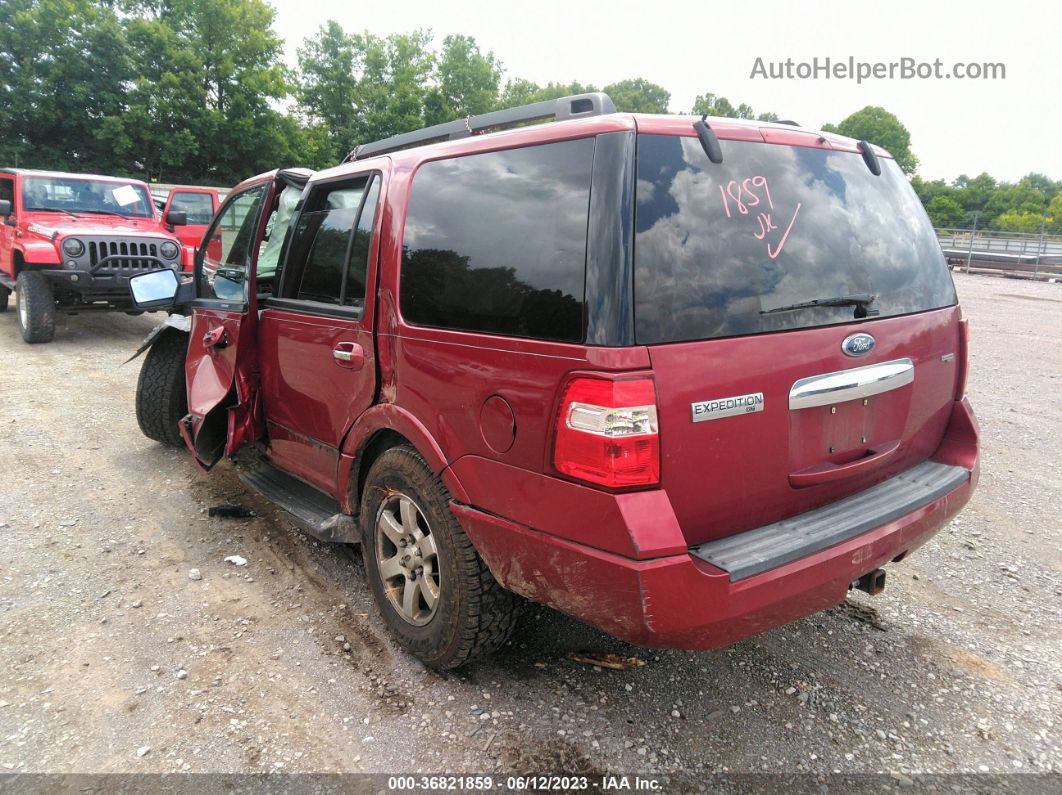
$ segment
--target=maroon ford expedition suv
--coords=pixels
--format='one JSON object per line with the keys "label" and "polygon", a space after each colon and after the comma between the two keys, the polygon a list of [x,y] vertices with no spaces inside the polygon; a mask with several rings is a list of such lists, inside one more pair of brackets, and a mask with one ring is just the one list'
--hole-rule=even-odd
{"label": "maroon ford expedition suv", "polygon": [[140,307],[179,306],[189,318],[172,318],[144,360],[137,414],[149,438],[188,445],[203,470],[234,453],[243,478],[321,539],[362,544],[371,588],[386,623],[402,645],[432,667],[454,667],[505,642],[522,596],[549,605],[633,643],[696,649],[724,645],[838,603],[852,586],[876,593],[884,584],[883,566],[911,553],[963,507],[977,480],[977,425],[964,393],[967,337],[950,275],[922,206],[889,154],[864,142],[763,122],[620,114],[598,93],[494,113],[362,146],[343,165],[314,174],[281,170],[249,179],[231,192],[199,249],[195,280],[180,284],[171,270],[134,278],[131,287]]}

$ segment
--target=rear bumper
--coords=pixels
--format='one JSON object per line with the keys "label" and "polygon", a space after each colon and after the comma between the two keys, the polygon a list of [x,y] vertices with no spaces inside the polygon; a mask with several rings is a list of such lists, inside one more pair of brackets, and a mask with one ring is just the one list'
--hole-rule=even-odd
{"label": "rear bumper", "polygon": [[763,572],[733,581],[730,574],[686,552],[640,561],[557,537],[467,506],[453,504],[453,511],[498,581],[507,588],[598,627],[626,641],[648,646],[706,649],[723,646],[817,612],[845,599],[850,584],[862,575],[903,556],[922,545],[967,504],[978,479],[976,424],[967,401],[957,402],[950,429],[933,460],[968,469],[969,477],[955,488],[920,507],[848,539]]}

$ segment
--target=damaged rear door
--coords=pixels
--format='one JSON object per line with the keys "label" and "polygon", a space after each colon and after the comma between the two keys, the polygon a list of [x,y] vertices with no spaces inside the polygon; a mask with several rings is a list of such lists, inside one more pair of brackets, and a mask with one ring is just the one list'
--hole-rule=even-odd
{"label": "damaged rear door", "polygon": [[189,413],[181,423],[181,433],[200,466],[205,470],[259,436],[262,426],[258,391],[255,341],[258,313],[254,274],[259,252],[266,244],[276,196],[284,183],[281,172],[270,172],[238,186],[227,199],[206,232],[195,259],[196,298],[192,306],[191,328],[186,367]]}

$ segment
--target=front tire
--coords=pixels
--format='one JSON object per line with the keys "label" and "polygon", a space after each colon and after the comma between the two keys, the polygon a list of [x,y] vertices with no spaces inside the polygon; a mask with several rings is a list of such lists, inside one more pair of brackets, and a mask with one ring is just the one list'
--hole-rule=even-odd
{"label": "front tire", "polygon": [[3,312],[7,310],[9,302],[10,290],[4,286],[0,286],[0,312]]}
{"label": "front tire", "polygon": [[189,335],[173,327],[166,327],[147,352],[138,379],[136,397],[136,414],[139,427],[147,438],[169,445],[181,447],[184,443],[179,431],[179,422],[187,413],[187,401],[185,371],[185,361]]}
{"label": "front tire", "polygon": [[382,617],[400,644],[432,669],[454,669],[473,658],[495,651],[509,638],[516,621],[521,600],[501,587],[494,579],[449,509],[450,497],[442,483],[413,448],[404,445],[386,450],[374,463],[366,479],[361,508],[362,547],[369,584]]}
{"label": "front tire", "polygon": [[24,341],[33,344],[50,342],[54,338],[55,326],[55,299],[50,285],[44,275],[35,271],[22,271],[16,281],[17,325]]}

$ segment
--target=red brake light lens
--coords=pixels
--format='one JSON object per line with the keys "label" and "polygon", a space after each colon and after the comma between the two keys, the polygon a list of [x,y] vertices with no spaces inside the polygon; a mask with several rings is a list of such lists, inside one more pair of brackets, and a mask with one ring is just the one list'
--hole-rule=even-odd
{"label": "red brake light lens", "polygon": [[660,449],[654,384],[651,378],[616,380],[577,378],[569,383],[564,392],[556,425],[554,465],[559,472],[582,480],[612,488],[644,487],[658,484],[660,473]]}

